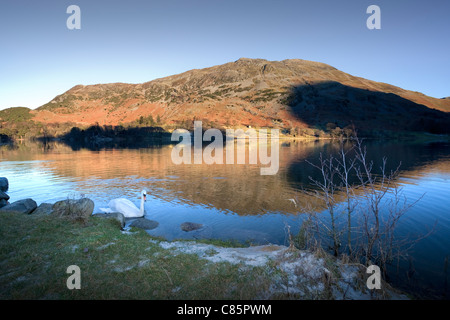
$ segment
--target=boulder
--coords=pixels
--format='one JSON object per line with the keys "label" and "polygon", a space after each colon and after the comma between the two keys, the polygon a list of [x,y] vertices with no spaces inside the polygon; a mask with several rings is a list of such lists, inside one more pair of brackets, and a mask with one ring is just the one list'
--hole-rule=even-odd
{"label": "boulder", "polygon": [[181,229],[182,230],[186,232],[193,231],[199,229],[203,227],[203,224],[201,224],[190,222],[185,222],[180,225]]}
{"label": "boulder", "polygon": [[9,186],[8,179],[4,177],[0,177],[0,191],[5,192],[8,190]]}
{"label": "boulder", "polygon": [[134,227],[146,230],[151,230],[156,228],[159,224],[158,222],[144,218],[139,218],[132,221],[129,226],[132,227]]}
{"label": "boulder", "polygon": [[69,199],[61,201],[56,202],[52,208],[52,214],[61,217],[68,217],[74,219],[79,219],[86,220],[92,215],[94,208],[94,203],[91,199],[85,198],[77,200]]}
{"label": "boulder", "polygon": [[10,198],[5,192],[1,191],[0,192],[0,208],[5,206],[9,204],[8,201]]}
{"label": "boulder", "polygon": [[112,219],[118,221],[119,224],[122,229],[125,225],[125,218],[123,214],[119,212],[114,212],[112,213],[97,213],[93,215],[96,217],[98,217],[108,219]]}
{"label": "boulder", "polygon": [[5,192],[1,191],[0,192],[0,199],[2,199],[9,200],[10,198]]}
{"label": "boulder", "polygon": [[40,214],[47,215],[51,214],[53,210],[52,211],[53,204],[49,203],[42,203],[31,213],[34,214]]}
{"label": "boulder", "polygon": [[15,213],[24,214],[29,214],[33,212],[37,207],[37,203],[34,200],[30,199],[22,199],[24,200],[19,200],[0,208],[0,213],[3,212]]}
{"label": "boulder", "polygon": [[222,238],[227,239],[231,239],[244,242],[249,242],[253,244],[261,244],[259,245],[270,243],[271,237],[268,233],[263,232],[255,230],[247,229],[241,229],[237,228],[235,229],[227,229],[226,231],[226,235]]}
{"label": "boulder", "polygon": [[195,230],[189,231],[182,231],[186,234],[182,237],[184,238],[189,239],[209,239],[213,238],[213,230],[211,226],[207,225],[204,225],[200,228]]}
{"label": "boulder", "polygon": [[8,201],[4,199],[0,199],[0,208],[1,208],[9,204],[9,202]]}

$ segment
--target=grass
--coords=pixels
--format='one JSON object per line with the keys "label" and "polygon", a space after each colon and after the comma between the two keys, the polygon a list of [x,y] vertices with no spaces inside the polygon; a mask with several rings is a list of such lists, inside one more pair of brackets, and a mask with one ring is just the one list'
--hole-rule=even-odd
{"label": "grass", "polygon": [[[2,239],[0,246],[0,299],[252,299],[260,297],[271,283],[265,268],[257,267],[253,268],[225,263],[212,263],[201,259],[195,254],[175,254],[170,250],[163,249],[144,230],[132,229],[132,234],[123,234],[113,221],[93,217],[85,224],[51,216],[7,214],[3,213],[0,216],[0,232]],[[78,265],[81,271],[81,290],[69,290],[66,286],[67,279],[70,275],[65,272],[70,265]]]}
{"label": "grass", "polygon": [[[92,216],[85,223],[49,215],[26,215],[1,212],[0,217],[0,299],[55,299],[60,300],[83,299],[147,299],[204,300],[225,299],[242,300],[265,299],[332,299],[340,277],[339,268],[334,258],[324,252],[309,253],[292,248],[276,259],[270,259],[265,265],[253,266],[244,263],[212,262],[194,253],[190,254],[159,244],[164,240],[152,237],[143,230],[132,228],[129,233],[121,232],[116,221]],[[194,245],[199,242],[214,246],[205,252],[206,256],[214,256],[221,247],[244,247],[240,242],[215,240],[182,241]],[[72,274],[67,274],[67,268],[72,265],[79,266],[81,273],[81,289],[69,290],[66,285],[68,279]],[[321,256],[311,264],[300,259],[302,255],[317,255]],[[309,276],[311,268],[323,275],[321,279]],[[324,291],[316,289],[318,282],[323,282]],[[322,265],[329,270],[330,277],[326,277]],[[357,284],[366,281],[361,278]]]}

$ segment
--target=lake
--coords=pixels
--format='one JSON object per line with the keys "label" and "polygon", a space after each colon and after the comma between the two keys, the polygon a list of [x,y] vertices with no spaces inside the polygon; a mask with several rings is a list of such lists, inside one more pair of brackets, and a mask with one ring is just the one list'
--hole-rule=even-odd
{"label": "lake", "polygon": [[[320,206],[315,198],[304,194],[303,190],[311,188],[310,176],[317,177],[315,170],[307,161],[316,162],[321,153],[327,155],[338,152],[339,145],[329,141],[280,141],[279,170],[276,175],[261,175],[259,164],[174,164],[171,159],[172,145],[149,146],[132,148],[70,146],[61,142],[39,143],[25,142],[21,144],[0,146],[0,176],[8,178],[10,185],[8,193],[13,201],[25,198],[32,198],[39,204],[83,196],[90,198],[95,202],[94,213],[107,206],[111,199],[126,197],[139,206],[141,189],[147,190],[146,218],[160,222],[156,229],[148,231],[151,235],[163,237],[169,240],[202,238],[231,239],[250,244],[289,244],[288,227],[292,234],[298,233],[303,219],[295,203],[308,203],[320,212]],[[450,293],[447,284],[446,258],[450,256],[450,143],[445,141],[423,142],[395,141],[366,141],[368,156],[378,167],[383,156],[388,157],[388,168],[394,168],[401,162],[399,183],[409,203],[420,199],[401,219],[397,231],[400,235],[410,237],[411,241],[432,230],[431,234],[418,242],[408,253],[408,259],[391,268],[390,281],[394,286],[434,298],[448,298]],[[186,232],[181,230],[179,225],[185,222],[201,223],[205,226],[198,231]]]}

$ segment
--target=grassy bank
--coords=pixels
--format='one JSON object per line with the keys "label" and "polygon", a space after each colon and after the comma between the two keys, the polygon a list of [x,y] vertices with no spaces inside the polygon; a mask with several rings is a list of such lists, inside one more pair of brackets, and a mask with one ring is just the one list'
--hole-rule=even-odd
{"label": "grassy bank", "polygon": [[[210,243],[199,244],[195,242],[167,242],[152,238],[143,230],[133,229],[129,232],[122,232],[114,221],[92,216],[86,224],[46,215],[28,215],[1,213],[0,218],[0,234],[2,240],[0,244],[0,299],[286,299],[387,298],[392,297],[392,291],[383,290],[372,294],[364,289],[365,280],[363,274],[327,256],[322,257],[296,250],[284,250],[282,255],[261,264],[254,264],[255,254],[249,259],[251,263],[217,260],[218,253],[238,249],[219,246]],[[69,265],[78,265],[81,271],[81,290],[69,290],[65,284],[69,276],[66,272]],[[280,249],[267,246],[261,252]],[[345,280],[344,269],[347,275]]]}
{"label": "grassy bank", "polygon": [[[218,297],[250,298],[256,294],[253,284],[254,278],[245,273],[238,272],[239,267],[225,264],[211,265],[194,255],[171,255],[169,250],[164,250],[155,243],[149,242],[150,236],[143,230],[133,230],[132,234],[122,233],[114,222],[93,217],[86,225],[49,216],[32,216],[2,214],[0,230],[2,241],[0,247],[1,282],[0,299],[178,299],[202,299]],[[69,275],[65,271],[69,265],[78,265],[81,270],[81,290],[67,290],[66,281]],[[238,284],[230,292],[231,282]],[[253,270],[252,275],[257,276],[261,271]]]}

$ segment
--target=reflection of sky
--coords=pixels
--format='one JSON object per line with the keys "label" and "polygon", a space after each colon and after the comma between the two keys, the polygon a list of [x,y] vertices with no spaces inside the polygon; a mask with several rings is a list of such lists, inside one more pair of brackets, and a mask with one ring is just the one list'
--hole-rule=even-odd
{"label": "reflection of sky", "polygon": [[[296,217],[280,216],[276,214],[267,214],[255,216],[241,216],[229,211],[224,211],[203,205],[195,204],[188,204],[177,200],[169,202],[165,200],[153,197],[150,197],[146,207],[146,218],[160,222],[158,228],[150,231],[152,235],[165,237],[169,240],[185,238],[185,239],[202,238],[234,239],[242,242],[249,241],[255,243],[277,243],[286,244],[285,223],[292,224],[296,223]],[[204,225],[203,229],[193,232],[185,232],[180,229],[180,225],[184,222],[191,222],[200,223]]]}
{"label": "reflection of sky", "polygon": [[450,174],[446,173],[433,172],[414,180],[409,178],[407,182],[401,185],[405,197],[412,201],[416,199],[421,199],[411,210],[411,212],[408,216],[416,223],[419,223],[425,219],[438,219],[443,221],[450,222],[450,196],[449,192],[450,188]]}
{"label": "reflection of sky", "polygon": [[[420,179],[414,184],[405,184],[403,191],[405,196],[412,202],[416,199],[420,199],[410,210],[405,217],[402,227],[402,231],[410,233],[423,234],[428,232],[436,224],[434,232],[425,240],[420,242],[416,247],[416,251],[419,252],[418,248],[424,248],[423,252],[427,254],[427,260],[430,259],[429,254],[435,254],[437,258],[442,259],[442,268],[445,255],[450,255],[450,196],[449,192],[450,188],[450,175],[446,174],[432,173]],[[433,262],[428,260],[428,264]],[[440,261],[433,261],[437,263]]]}
{"label": "reflection of sky", "polygon": [[9,188],[8,193],[10,197],[10,202],[19,200],[25,198],[32,198],[39,204],[45,201],[53,201],[67,198],[67,196],[71,191],[71,178],[69,178],[57,175],[52,169],[45,165],[47,161],[33,160],[35,161],[5,161],[1,162],[1,171],[0,175],[8,177],[9,183]]}
{"label": "reflection of sky", "polygon": [[401,221],[402,222],[399,226],[398,233],[403,235],[407,235],[413,239],[421,238],[426,235],[426,237],[420,240],[414,245],[409,253],[409,256],[413,264],[415,276],[420,280],[420,284],[430,286],[427,288],[434,288],[440,295],[443,291],[442,287],[445,281],[444,268],[446,257],[450,257],[450,175],[447,173],[431,172],[418,179],[412,184],[403,184],[403,192],[409,201],[420,199],[407,213]]}

